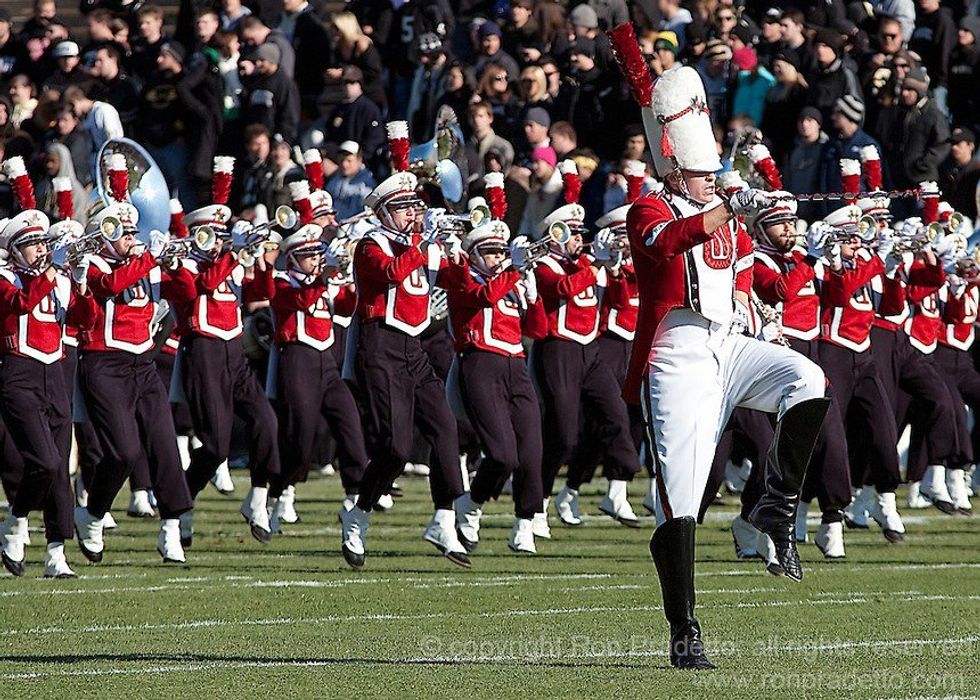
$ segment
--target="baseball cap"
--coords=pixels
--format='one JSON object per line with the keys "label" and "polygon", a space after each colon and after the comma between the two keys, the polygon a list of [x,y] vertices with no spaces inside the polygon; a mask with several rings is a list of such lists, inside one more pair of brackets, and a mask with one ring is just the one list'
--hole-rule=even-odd
{"label": "baseball cap", "polygon": [[342,157],[345,155],[356,155],[361,151],[358,143],[352,140],[347,140],[339,144],[338,154]]}
{"label": "baseball cap", "polygon": [[969,142],[970,143],[976,144],[976,136],[973,131],[968,128],[962,127],[957,127],[952,130],[949,140],[949,143]]}
{"label": "baseball cap", "polygon": [[55,45],[52,51],[52,57],[56,58],[69,57],[76,57],[80,55],[80,50],[78,45],[76,42],[69,40],[64,40]]}
{"label": "baseball cap", "polygon": [[778,23],[781,19],[783,14],[781,9],[777,7],[769,7],[766,11],[762,19],[762,23]]}

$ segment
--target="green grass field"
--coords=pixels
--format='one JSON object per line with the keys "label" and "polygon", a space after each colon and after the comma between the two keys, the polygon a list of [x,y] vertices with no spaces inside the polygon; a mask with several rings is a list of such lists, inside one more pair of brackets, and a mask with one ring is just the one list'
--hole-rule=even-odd
{"label": "green grass field", "polygon": [[[155,552],[157,523],[128,519],[121,497],[115,512],[121,526],[108,534],[104,564],[86,565],[74,542],[67,551],[80,580],[42,580],[43,535],[34,516],[27,577],[0,579],[0,698],[202,698],[475,697],[866,698],[959,698],[980,696],[980,518],[942,516],[938,511],[906,512],[909,534],[906,544],[887,545],[877,530],[847,533],[847,563],[825,563],[813,544],[802,545],[807,577],[801,585],[768,575],[759,562],[736,562],[728,528],[733,506],[713,508],[698,535],[699,614],[711,658],[722,668],[694,675],[666,668],[666,633],[656,578],[647,549],[653,520],[633,531],[597,514],[577,529],[555,527],[553,540],[540,542],[537,556],[522,559],[508,551],[509,502],[490,505],[472,570],[456,569],[419,536],[430,515],[427,484],[419,478],[402,479],[406,494],[390,513],[375,516],[368,537],[369,559],[363,572],[350,572],[339,554],[339,479],[316,478],[299,489],[297,508],[303,518],[265,548],[251,539],[237,511],[239,502],[208,489],[199,502],[194,543],[187,566],[162,566]],[[585,489],[584,510],[596,514],[597,490]],[[236,477],[239,498],[248,482]],[[641,486],[635,485],[633,501],[638,507]]]}

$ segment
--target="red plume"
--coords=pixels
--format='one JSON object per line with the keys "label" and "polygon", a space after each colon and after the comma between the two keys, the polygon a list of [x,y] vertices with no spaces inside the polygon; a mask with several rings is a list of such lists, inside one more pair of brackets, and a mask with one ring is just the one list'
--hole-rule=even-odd
{"label": "red plume", "polygon": [[756,171],[761,176],[768,190],[782,190],[783,186],[781,175],[772,157],[768,148],[762,144],[755,144],[749,148],[749,157]]}
{"label": "red plume", "polygon": [[648,107],[652,102],[653,82],[648,66],[642,55],[632,24],[624,23],[608,31],[607,35],[610,41],[613,56],[630,86],[633,97],[639,106]]}
{"label": "red plume", "polygon": [[939,191],[937,183],[933,182],[924,182],[920,184],[921,192],[921,198],[923,209],[923,222],[927,225],[938,221],[939,195]]}
{"label": "red plume", "polygon": [[129,192],[129,174],[125,156],[121,153],[113,153],[109,155],[108,169],[109,187],[112,198],[117,202],[122,202],[127,199]]}
{"label": "red plume", "polygon": [[312,189],[315,190],[323,189],[324,181],[324,174],[321,154],[319,150],[315,148],[311,148],[303,153],[304,168]]}
{"label": "red plume", "polygon": [[864,169],[864,173],[867,186],[870,192],[877,192],[882,190],[882,174],[879,150],[873,144],[860,149],[860,155]]}
{"label": "red plume", "polygon": [[391,121],[386,124],[386,128],[393,169],[396,171],[403,172],[409,170],[408,156],[410,147],[408,135],[408,125],[407,121]]}
{"label": "red plume", "polygon": [[313,222],[314,218],[312,204],[310,200],[310,187],[308,182],[304,180],[289,183],[290,194],[294,208],[297,212],[302,226]]}
{"label": "red plume", "polygon": [[189,236],[189,231],[184,219],[184,211],[180,202],[176,199],[171,199],[169,203],[170,213],[170,221],[169,232],[177,238],[183,238]]}
{"label": "red plume", "polygon": [[4,169],[10,180],[18,202],[22,210],[36,209],[36,203],[33,185],[26,171],[26,166],[22,157],[18,156],[13,156],[5,161],[4,165]]}
{"label": "red plume", "polygon": [[235,160],[235,158],[230,156],[215,156],[213,163],[212,186],[212,204],[227,205],[230,194],[232,182],[232,176]]}
{"label": "red plume", "polygon": [[642,191],[645,181],[646,169],[645,164],[641,161],[632,160],[627,162],[624,175],[627,183],[627,189],[626,202],[631,204],[637,200],[642,195]]}
{"label": "red plume", "polygon": [[74,208],[73,195],[71,181],[68,177],[54,177],[52,180],[53,188],[55,192],[57,209],[60,219],[70,219],[74,217]]}
{"label": "red plume", "polygon": [[488,200],[492,218],[500,220],[506,216],[507,210],[507,205],[504,188],[504,180],[503,173],[497,172],[491,172],[484,176],[485,193]]}
{"label": "red plume", "polygon": [[561,172],[564,189],[564,197],[566,204],[578,203],[581,191],[581,182],[579,178],[577,166],[574,161],[570,159],[566,159],[559,163],[559,171]]}
{"label": "red plume", "polygon": [[852,159],[840,159],[840,167],[842,180],[843,190],[848,201],[852,201],[857,198],[860,191],[861,177],[860,163],[856,160]]}

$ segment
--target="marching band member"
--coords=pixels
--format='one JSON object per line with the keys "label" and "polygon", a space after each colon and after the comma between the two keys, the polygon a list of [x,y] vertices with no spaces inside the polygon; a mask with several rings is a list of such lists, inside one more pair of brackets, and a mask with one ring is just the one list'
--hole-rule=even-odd
{"label": "marching band member", "polygon": [[[776,203],[762,209],[754,218],[752,225],[757,241],[753,271],[753,289],[762,303],[774,306],[779,314],[781,335],[788,346],[819,365],[820,303],[816,285],[824,274],[826,250],[822,241],[809,236],[807,249],[803,251],[796,246],[797,203],[791,194],[783,191],[773,191]],[[805,541],[806,504],[816,496],[823,516],[814,542],[826,558],[843,558],[845,554],[843,534],[843,510],[851,500],[846,434],[840,410],[833,397],[819,435],[805,481],[797,521],[802,523],[803,537],[797,532],[797,541]],[[748,522],[737,516],[732,525],[733,533],[745,533]]]}
{"label": "marching band member", "polygon": [[152,360],[154,345],[154,317],[163,296],[172,297],[175,287],[189,285],[189,279],[179,271],[164,272],[157,259],[165,241],[164,233],[152,232],[149,249],[137,240],[138,211],[127,201],[127,165],[122,154],[110,155],[109,175],[113,202],[89,219],[88,230],[105,234],[103,252],[87,257],[87,282],[99,306],[92,328],[80,334],[79,380],[87,410],[104,452],[90,487],[86,506],[75,509],[75,522],[80,550],[93,563],[102,561],[104,548],[103,519],[121,487],[143,460],[147,462],[162,524],[157,549],[164,562],[185,562],[185,556],[180,540],[179,517],[192,506],[180,463],[168,395]]}
{"label": "marching band member", "polygon": [[[541,420],[538,400],[525,361],[522,336],[541,337],[548,327],[537,293],[526,237],[515,240],[512,249],[508,249],[510,231],[499,208],[492,211],[493,219],[476,226],[464,236],[462,244],[468,260],[462,265],[448,268],[453,280],[447,285],[451,327],[455,341],[459,396],[485,453],[472,481],[470,491],[461,498],[458,529],[461,542],[471,550],[478,544],[482,507],[499,496],[506,480],[512,476],[516,519],[508,543],[513,552],[534,554],[536,550],[532,520],[541,513],[543,500],[541,484]],[[497,172],[486,175],[487,189],[499,188],[503,195],[503,176]]]}
{"label": "marching band member", "polygon": [[364,200],[380,221],[380,226],[364,235],[354,252],[354,272],[358,293],[356,338],[348,337],[348,346],[355,351],[351,366],[364,398],[370,422],[367,427],[370,462],[362,478],[356,507],[342,514],[342,554],[351,568],[360,569],[365,561],[365,538],[372,510],[404,468],[412,449],[413,429],[417,424],[432,449],[433,461],[429,485],[436,512],[422,536],[455,564],[468,568],[472,563],[457,535],[454,505],[464,491],[459,455],[456,421],[446,400],[444,383],[435,373],[418,337],[431,324],[431,288],[442,283],[441,272],[448,264],[446,256],[456,257],[440,243],[443,233],[437,209],[420,214],[424,207],[416,192],[419,181],[408,170],[408,131],[406,122],[391,122],[388,126],[394,173],[379,184]]}
{"label": "marching band member", "polygon": [[[599,333],[601,300],[609,275],[617,278],[622,275],[620,251],[614,249],[614,236],[607,231],[593,242],[593,256],[583,254],[584,208],[577,203],[578,181],[574,161],[564,161],[561,166],[566,186],[565,197],[570,203],[561,206],[539,223],[537,233],[549,242],[549,255],[542,258],[534,271],[538,290],[548,317],[548,332],[545,338],[535,341],[531,365],[541,391],[544,408],[544,456],[542,468],[544,495],[550,497],[559,468],[571,457],[578,440],[582,405],[586,401],[596,409],[593,415],[604,438],[604,464],[609,483],[608,492],[599,505],[602,511],[627,526],[639,527],[639,522],[628,501],[627,486],[639,469],[639,457],[630,432],[628,414],[611,367],[602,362],[595,341]],[[564,524],[574,526],[581,524],[578,502],[579,473],[572,472],[555,500],[555,510]],[[621,302],[628,305],[627,293],[620,296]]]}
{"label": "marching band member", "polygon": [[275,289],[271,304],[275,317],[275,335],[278,369],[274,391],[279,418],[282,471],[270,481],[269,502],[272,512],[270,525],[273,532],[278,532],[287,504],[283,502],[284,490],[306,479],[306,473],[315,456],[319,426],[325,423],[336,436],[345,503],[352,507],[357,497],[359,483],[368,460],[360,419],[351,391],[343,380],[333,350],[335,339],[333,313],[350,314],[356,304],[356,296],[348,287],[330,283],[339,263],[338,254],[344,247],[344,241],[337,239],[328,247],[322,240],[322,227],[313,223],[308,184],[302,180],[291,184],[292,196],[303,225],[282,241],[282,252],[286,260],[286,270],[275,275]]}
{"label": "marching band member", "polygon": [[[212,204],[187,213],[185,221],[193,236],[199,227],[208,226],[217,234],[217,242],[212,249],[183,260],[182,264],[193,276],[192,293],[175,304],[180,324],[180,347],[182,383],[200,447],[193,450],[186,476],[192,499],[203,489],[229,455],[233,419],[237,415],[246,423],[249,440],[251,487],[240,509],[253,537],[263,545],[272,542],[267,505],[269,482],[280,470],[276,415],[259,381],[249,367],[242,344],[242,304],[266,300],[273,294],[272,267],[278,252],[261,249],[248,259],[232,250],[228,228],[231,212],[227,205],[234,158],[218,156],[215,161],[212,183]],[[192,514],[188,513],[181,521],[181,537],[186,543],[193,538]]]}
{"label": "marching band member", "polygon": [[695,599],[694,572],[696,519],[718,440],[734,407],[741,406],[777,414],[776,436],[765,466],[764,493],[749,517],[753,525],[772,538],[783,573],[796,582],[803,576],[794,535],[794,517],[805,472],[829,401],[824,398],[824,375],[814,363],[789,349],[744,336],[752,281],[752,242],[735,217],[754,214],[772,202],[772,197],[758,190],[740,191],[726,201],[716,196],[714,172],[721,168],[708,114],[703,83],[692,67],[677,67],[661,75],[643,112],[658,176],[664,179],[665,191],[638,199],[628,214],[627,224],[640,294],[639,320],[625,388],[626,400],[643,404],[657,474],[656,528],[649,547],[660,578],[665,614],[670,625],[670,659],[672,666],[690,669],[714,668],[705,655],[700,626],[694,615]]}
{"label": "marching band member", "polygon": [[88,327],[94,315],[94,304],[85,282],[84,265],[71,272],[76,284],[53,266],[48,244],[48,216],[35,208],[33,189],[21,157],[14,157],[4,162],[4,169],[11,181],[22,210],[0,229],[0,248],[10,264],[0,269],[0,326],[3,332],[3,359],[0,365],[0,408],[8,435],[20,453],[20,459],[4,465],[4,483],[11,506],[7,519],[0,526],[0,547],[4,566],[15,576],[25,575],[25,546],[28,540],[27,517],[32,510],[43,510],[47,544],[45,578],[75,578],[65,558],[64,542],[72,537],[72,497],[68,469],[71,434],[71,407],[62,366],[64,325],[69,317],[79,327]]}

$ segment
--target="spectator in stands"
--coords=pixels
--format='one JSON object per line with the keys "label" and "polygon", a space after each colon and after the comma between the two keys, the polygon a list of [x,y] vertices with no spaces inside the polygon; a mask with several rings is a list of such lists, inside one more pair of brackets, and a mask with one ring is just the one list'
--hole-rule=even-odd
{"label": "spectator in stands", "polygon": [[90,68],[94,63],[97,50],[103,45],[114,43],[114,36],[111,24],[114,17],[111,12],[105,9],[97,9],[86,15],[86,22],[89,41],[82,49],[82,64]]}
{"label": "spectator in stands", "polygon": [[349,141],[359,144],[359,155],[371,169],[381,166],[382,152],[385,142],[385,134],[380,111],[376,104],[363,95],[362,88],[363,75],[358,67],[348,66],[344,68],[342,79],[345,91],[345,101],[336,106],[326,123],[325,141],[337,144]]}
{"label": "spectator in stands", "polygon": [[155,5],[144,5],[137,13],[138,38],[133,44],[133,51],[131,61],[132,72],[143,80],[149,77],[156,69],[156,61],[160,49],[167,37],[164,33],[164,15],[162,9]]}
{"label": "spectator in stands", "polygon": [[303,58],[296,65],[294,76],[299,93],[303,112],[306,116],[311,117],[316,114],[316,103],[325,85],[326,69],[335,64],[332,39],[310,3],[305,0],[282,0],[283,11],[277,28],[290,42],[296,55]]}
{"label": "spectator in stands", "polygon": [[29,58],[25,46],[13,35],[10,11],[4,7],[0,6],[0,84],[12,76],[26,71]]}
{"label": "spectator in stands", "polygon": [[512,0],[510,4],[510,20],[502,29],[502,46],[505,51],[525,66],[540,60],[546,44],[540,40],[540,34],[539,25],[534,15],[534,0]]}
{"label": "spectator in stands", "polygon": [[953,124],[966,124],[975,127],[980,125],[980,92],[977,88],[980,83],[980,31],[980,16],[965,16],[960,21],[957,37],[957,44],[950,57],[949,92],[948,106]]}
{"label": "spectator in stands", "polygon": [[848,96],[863,104],[863,95],[856,77],[852,70],[845,65],[842,57],[844,45],[843,38],[835,29],[820,29],[814,37],[814,52],[816,59],[816,67],[806,78],[810,86],[809,105],[821,110],[825,120],[829,118],[841,97]]}
{"label": "spectator in stands", "polygon": [[678,46],[678,40],[676,35],[671,32],[660,32],[653,44],[653,54],[650,59],[651,69],[655,76],[659,76],[665,71],[671,69],[677,62]]}
{"label": "spectator in stands", "polygon": [[941,166],[939,184],[944,197],[954,209],[969,217],[976,225],[978,181],[980,183],[980,159],[976,159],[976,135],[969,129],[958,127],[952,131],[950,138],[950,154]]}
{"label": "spectator in stands", "polygon": [[522,105],[526,109],[532,106],[538,106],[547,109],[553,108],[553,101],[547,89],[547,80],[544,70],[539,66],[533,65],[527,67],[522,70],[518,84],[519,99]]}
{"label": "spectator in stands", "polygon": [[548,134],[551,146],[555,151],[559,162],[578,149],[578,140],[576,131],[573,125],[566,121],[560,121],[551,125]]}
{"label": "spectator in stands", "polygon": [[745,115],[752,119],[753,124],[760,125],[763,120],[767,104],[767,97],[776,80],[774,76],[764,67],[760,66],[755,50],[748,46],[744,46],[733,53],[733,65],[738,70],[732,111],[733,115]]}
{"label": "spectator in stands", "polygon": [[901,118],[894,122],[891,133],[887,135],[886,142],[901,147],[889,148],[886,152],[887,161],[895,186],[902,188],[913,188],[926,181],[939,181],[938,167],[950,151],[949,137],[950,132],[948,123],[935,102],[928,94],[929,79],[922,67],[910,70],[902,84],[900,100]]}
{"label": "spectator in stands", "polygon": [[[327,78],[340,82],[343,65],[353,65],[359,68],[364,76],[363,91],[366,96],[377,104],[383,113],[387,111],[387,101],[383,74],[384,68],[381,55],[371,39],[363,31],[354,14],[349,12],[343,12],[333,15],[332,26],[336,34],[335,59],[341,66],[326,69]],[[435,43],[430,38],[429,49]],[[436,35],[429,36],[435,36],[441,46],[441,39]]]}
{"label": "spectator in stands", "polygon": [[445,93],[450,67],[450,63],[441,38],[432,32],[421,35],[419,42],[419,65],[415,72],[407,113],[409,125],[414,138],[420,142],[427,141],[433,137],[435,120],[440,100]]}
{"label": "spectator in stands", "polygon": [[535,227],[543,218],[553,211],[560,201],[562,193],[562,179],[557,167],[557,155],[550,146],[539,146],[532,151],[530,159],[530,169],[522,167],[511,171],[513,177],[520,178],[528,193],[525,206],[518,230],[519,234],[527,235],[534,239],[540,238]]}
{"label": "spectator in stands", "polygon": [[90,75],[97,80],[92,88],[92,95],[97,100],[111,104],[117,111],[124,128],[131,129],[139,111],[141,85],[122,70],[122,56],[117,45],[108,44],[97,49]]}
{"label": "spectator in stands", "polygon": [[296,84],[279,71],[280,51],[275,44],[267,43],[258,47],[252,55],[255,70],[243,80],[245,95],[243,102],[244,120],[246,124],[263,124],[273,133],[281,135],[285,140],[292,142],[296,139],[300,117],[299,100]]}
{"label": "spectator in stands", "polygon": [[9,119],[15,128],[20,129],[27,121],[31,119],[38,104],[35,87],[26,75],[20,74],[12,77],[8,82],[7,93],[11,101],[13,109]]}
{"label": "spectator in stands", "polygon": [[63,101],[81,121],[81,128],[87,133],[92,145],[92,151],[89,156],[89,166],[86,170],[90,177],[94,176],[95,156],[99,149],[110,139],[124,137],[124,132],[118,111],[109,103],[91,99],[77,86],[70,86],[63,95]]}
{"label": "spectator in stands", "polygon": [[957,43],[957,30],[950,8],[940,6],[940,0],[918,0],[920,11],[916,20],[916,26],[909,40],[909,49],[921,56],[923,65],[930,79],[930,90],[937,107],[944,115],[948,114],[947,102],[949,70],[949,63],[952,52]]}
{"label": "spectator in stands", "polygon": [[69,106],[62,106],[58,112],[53,134],[51,138],[64,145],[70,152],[74,170],[80,182],[85,186],[91,185],[92,180],[91,166],[93,150],[91,138],[81,125],[79,118]]}
{"label": "spectator in stands", "polygon": [[55,189],[53,185],[53,177],[65,177],[70,179],[74,211],[79,214],[83,213],[87,204],[87,191],[76,175],[71,154],[68,148],[61,143],[53,142],[46,146],[43,175],[36,183],[36,199],[39,208],[51,217],[53,222],[59,219]]}
{"label": "spectator in stands", "polygon": [[681,6],[680,0],[659,0],[659,9],[662,16],[661,25],[661,29],[673,32],[680,41],[679,45],[682,50],[685,47],[686,27],[693,22],[693,18],[689,10]]}
{"label": "spectator in stands", "polygon": [[846,95],[838,99],[831,114],[831,123],[833,127],[834,135],[826,152],[821,179],[823,191],[840,191],[841,181],[839,162],[842,158],[860,160],[860,149],[873,144],[881,152],[881,145],[861,128],[864,121],[865,110],[863,103],[852,96]]}
{"label": "spectator in stands", "polygon": [[784,11],[779,22],[783,40],[782,53],[787,54],[795,54],[802,71],[805,75],[810,73],[817,66],[813,47],[808,40],[804,30],[805,20],[803,13],[797,7]]}
{"label": "spectator in stands", "polygon": [[336,216],[339,221],[359,213],[364,209],[364,197],[376,186],[376,182],[370,171],[365,167],[358,143],[351,141],[344,141],[339,148],[340,161],[338,170],[330,177],[325,186],[326,190],[331,194],[337,212]]}
{"label": "spectator in stands", "polygon": [[520,105],[513,92],[505,69],[500,64],[490,63],[485,68],[479,79],[477,86],[477,94],[490,105],[494,115],[495,131],[512,142],[517,134],[517,127],[519,123]]}
{"label": "spectator in stands", "polygon": [[57,68],[45,81],[42,86],[42,91],[53,91],[61,94],[69,85],[78,85],[86,89],[92,80],[80,65],[80,51],[77,43],[69,40],[64,40],[54,46],[51,53],[57,64]]}
{"label": "spectator in stands", "polygon": [[271,134],[263,124],[253,124],[245,127],[244,134],[245,157],[241,162],[241,172],[234,182],[241,188],[235,195],[239,210],[244,212],[251,211],[260,204],[266,207],[268,211],[272,211],[274,173],[271,158]]}
{"label": "spectator in stands", "polygon": [[501,48],[501,29],[494,21],[487,21],[480,26],[478,33],[480,44],[479,54],[474,64],[474,70],[479,74],[483,72],[488,65],[494,64],[500,66],[506,72],[508,82],[516,82],[520,71],[516,60]]}
{"label": "spectator in stands", "polygon": [[[241,20],[240,25],[240,33],[244,50],[253,50],[262,44],[269,43],[275,44],[280,51],[280,69],[285,76],[294,77],[295,71],[295,53],[289,40],[277,29],[270,29],[258,16],[252,15]],[[250,61],[242,64],[243,73],[248,74],[252,68]]]}
{"label": "spectator in stands", "polygon": [[765,112],[760,126],[765,136],[769,139],[776,162],[783,162],[792,147],[797,135],[797,123],[795,116],[800,114],[807,101],[807,83],[800,71],[797,55],[792,53],[779,53],[772,60],[772,69],[776,83],[766,96]]}
{"label": "spectator in stands", "polygon": [[[828,136],[822,129],[822,114],[815,107],[804,107],[796,122],[798,135],[794,146],[783,169],[783,180],[786,190],[796,194],[820,191],[822,171],[828,158],[826,154],[830,146]],[[801,218],[812,221],[820,210],[813,202],[799,202],[799,214]]]}
{"label": "spectator in stands", "polygon": [[772,70],[774,57],[782,51],[782,30],[780,24],[782,16],[782,10],[777,7],[769,7],[761,19],[759,43],[756,49],[761,64]]}
{"label": "spectator in stands", "polygon": [[712,122],[716,124],[726,124],[728,119],[728,94],[730,79],[730,63],[732,56],[732,51],[726,44],[719,40],[715,39],[707,43],[704,54],[696,67],[704,83]]}
{"label": "spectator in stands", "polygon": [[237,32],[242,19],[251,15],[252,13],[251,9],[243,4],[241,0],[222,0],[221,5],[221,10],[219,17],[221,24],[221,30],[227,32]]}
{"label": "spectator in stands", "polygon": [[913,35],[915,23],[915,7],[912,0],[873,0],[872,4],[876,16],[884,16],[893,18],[899,23],[904,41],[908,41],[908,38]]}
{"label": "spectator in stands", "polygon": [[503,171],[508,171],[513,162],[515,156],[513,144],[496,134],[493,129],[494,117],[491,108],[484,101],[473,105],[469,108],[468,113],[472,134],[468,142],[468,146],[475,151],[482,163],[491,150],[495,153]]}

